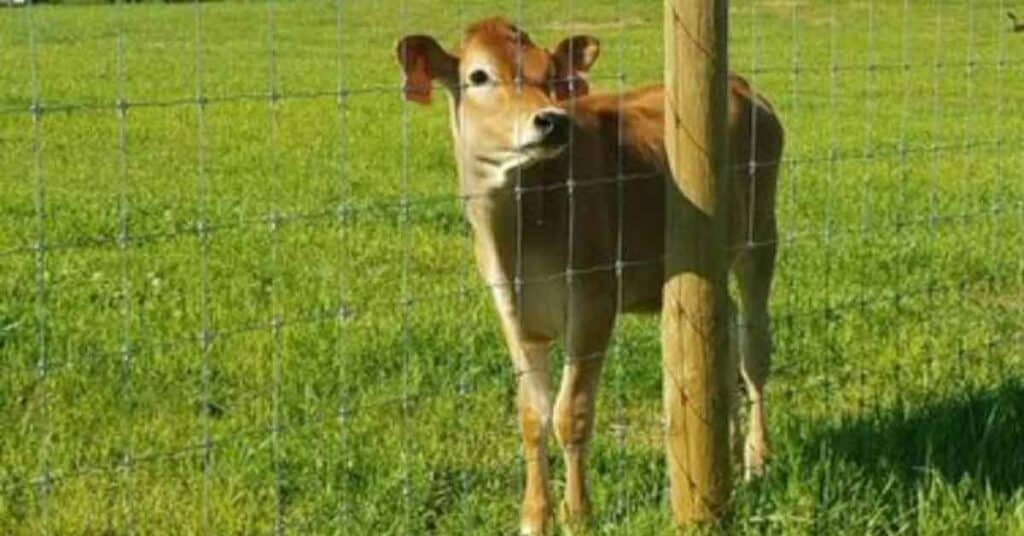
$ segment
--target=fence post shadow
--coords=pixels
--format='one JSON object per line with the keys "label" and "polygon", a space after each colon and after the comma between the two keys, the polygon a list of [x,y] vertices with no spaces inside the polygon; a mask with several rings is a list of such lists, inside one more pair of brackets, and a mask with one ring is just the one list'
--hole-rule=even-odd
{"label": "fence post shadow", "polygon": [[915,489],[924,483],[929,473],[936,473],[949,482],[955,483],[968,476],[979,485],[1005,496],[1012,495],[1024,485],[1024,458],[1020,449],[1024,442],[1024,386],[1016,380],[990,388],[952,395],[912,409],[880,408],[839,423],[828,425],[805,441],[801,449],[803,455],[814,458],[828,451],[838,461],[857,465],[868,476],[884,479],[894,477],[909,489]]}

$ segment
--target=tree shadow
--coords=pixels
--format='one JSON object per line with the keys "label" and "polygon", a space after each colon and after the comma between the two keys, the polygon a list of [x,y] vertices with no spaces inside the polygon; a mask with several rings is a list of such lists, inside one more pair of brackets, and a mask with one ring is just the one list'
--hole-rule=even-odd
{"label": "tree shadow", "polygon": [[898,409],[880,409],[826,428],[805,443],[804,451],[813,456],[828,450],[841,461],[856,464],[868,474],[883,477],[895,477],[912,486],[918,484],[929,472],[938,474],[948,481],[955,482],[967,477],[997,493],[1011,495],[1024,485],[1024,386],[1018,381],[1012,381],[983,392],[969,392],[945,398],[923,407],[902,411]]}

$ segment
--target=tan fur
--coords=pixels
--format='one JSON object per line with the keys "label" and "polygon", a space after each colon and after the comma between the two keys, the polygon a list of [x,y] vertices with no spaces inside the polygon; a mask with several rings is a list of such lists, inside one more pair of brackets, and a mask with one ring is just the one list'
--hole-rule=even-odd
{"label": "tan fur", "polygon": [[[656,312],[660,310],[666,177],[662,87],[654,86],[616,94],[587,95],[586,83],[558,86],[576,93],[574,100],[555,102],[553,88],[565,77],[583,75],[597,56],[597,39],[578,35],[569,47],[565,40],[554,55],[533,45],[528,36],[501,19],[489,19],[470,26],[455,56],[440,50],[430,37],[412,35],[400,43],[398,53],[406,74],[408,93],[414,81],[427,76],[448,88],[461,193],[467,197],[467,216],[473,228],[478,269],[492,291],[518,380],[520,418],[527,469],[522,518],[523,534],[543,534],[551,511],[546,439],[552,428],[565,455],[566,483],[562,511],[570,527],[584,520],[589,510],[585,472],[586,449],[594,427],[594,408],[601,365],[618,312]],[[734,163],[729,259],[740,290],[738,342],[742,372],[753,407],[744,451],[748,473],[760,473],[768,452],[763,402],[771,342],[767,305],[776,251],[775,193],[778,164],[783,148],[783,128],[771,107],[739,76],[730,77],[729,139]],[[560,152],[529,149],[522,142],[537,114],[553,108],[565,110],[571,119],[571,142]],[[548,355],[552,343],[564,339],[567,359],[557,399],[551,404]],[[493,86],[466,87],[471,70],[482,65],[497,77]]]}

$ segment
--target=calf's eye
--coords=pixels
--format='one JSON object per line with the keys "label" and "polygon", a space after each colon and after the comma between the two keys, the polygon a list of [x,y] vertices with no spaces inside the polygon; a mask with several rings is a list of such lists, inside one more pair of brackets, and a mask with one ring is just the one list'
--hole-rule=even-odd
{"label": "calf's eye", "polygon": [[474,86],[480,86],[485,84],[489,82],[490,78],[486,72],[482,70],[475,70],[470,73],[469,78],[470,84]]}

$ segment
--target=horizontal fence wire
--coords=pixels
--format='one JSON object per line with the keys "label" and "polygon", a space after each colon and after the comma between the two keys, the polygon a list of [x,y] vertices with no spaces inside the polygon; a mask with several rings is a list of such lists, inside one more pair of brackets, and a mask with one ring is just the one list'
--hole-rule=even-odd
{"label": "horizontal fence wire", "polygon": [[[454,206],[486,199],[486,195],[433,195],[417,198],[369,201],[329,207],[307,212],[273,211],[259,215],[218,222],[197,221],[184,223],[173,230],[163,232],[123,234],[119,232],[103,235],[81,236],[55,243],[24,245],[0,250],[0,259],[38,253],[42,250],[50,252],[115,248],[125,245],[135,247],[183,238],[208,239],[212,234],[242,230],[252,227],[278,228],[294,224],[337,226],[357,225],[360,217],[386,215],[397,219],[404,211],[423,206]],[[925,216],[899,215],[883,219],[881,223],[860,223],[832,229],[829,233],[834,236],[854,231],[884,230],[956,220],[969,221],[987,216],[1012,213],[1024,205],[1024,200],[1011,197],[994,202],[990,208],[944,214],[930,214]],[[823,162],[832,163],[890,158],[896,161],[910,154],[933,154],[941,152],[966,151],[985,146],[1016,148],[1024,148],[1024,144],[1017,146],[1008,146],[1000,142],[989,144],[972,143],[968,149],[962,144],[931,148],[919,151],[908,151],[889,157],[870,157],[859,155],[841,158],[781,161],[791,166]],[[788,230],[784,238],[768,242],[751,242],[745,245],[773,243],[791,243],[803,237],[822,236],[824,232],[817,229]],[[580,189],[609,185],[617,182],[614,177],[577,182],[572,188]],[[519,188],[519,193],[567,190],[566,184]],[[642,181],[661,177],[660,173],[625,175],[619,182]]]}
{"label": "horizontal fence wire", "polygon": [[[247,102],[274,102],[322,100],[347,100],[353,97],[370,96],[379,96],[383,94],[400,95],[404,86],[388,84],[374,84],[338,90],[236,93],[223,95],[208,95],[160,100],[133,99],[122,97],[109,101],[67,102],[55,102],[37,101],[18,106],[5,105],[0,108],[0,115],[22,114],[41,115],[48,113],[72,113],[82,111],[124,112],[133,108],[166,108],[203,106]],[[886,71],[931,72],[938,70],[970,70],[974,72],[986,69],[1008,69],[1024,65],[1024,60],[1003,60],[996,62],[946,62],[938,61],[930,63],[890,63],[819,66],[798,65],[794,66],[759,67],[742,71],[745,75],[778,74],[804,75],[811,74],[835,74],[845,72],[882,72]],[[588,75],[587,81],[617,81],[624,78],[625,74],[610,75]],[[573,78],[551,79],[552,84],[567,83],[577,79]],[[444,86],[434,85],[433,90],[446,90]],[[465,83],[458,86],[464,89],[471,86]],[[498,81],[491,84],[500,85],[505,83]]]}
{"label": "horizontal fence wire", "polygon": [[[136,349],[135,360],[147,355],[175,355],[200,343],[210,344],[258,332],[268,332],[276,327],[283,329],[334,322],[346,323],[374,311],[389,311],[418,304],[432,304],[446,299],[483,296],[488,287],[509,285],[476,285],[477,288],[458,289],[399,299],[381,298],[360,308],[349,305],[307,311],[291,316],[268,319],[222,329],[212,328],[196,334],[161,340],[155,344]],[[847,312],[868,310],[884,306],[899,307],[903,302],[931,295],[990,290],[994,282],[985,280],[949,282],[928,281],[919,285],[894,289],[884,289],[874,294],[862,293],[862,295],[840,300],[833,300],[824,305],[805,307],[774,315],[775,323],[790,324],[815,318],[830,319]],[[121,348],[104,352],[90,352],[68,359],[52,359],[46,365],[46,372],[52,373],[78,366],[87,367],[100,363],[117,361],[125,353]],[[588,270],[586,274],[601,271],[612,273],[616,271],[614,264]],[[566,277],[560,271],[545,280],[529,280],[525,282],[550,281]],[[15,363],[0,364],[0,370],[12,371],[19,366]],[[630,266],[642,266],[646,263],[631,263]],[[654,266],[657,260],[645,264]],[[1024,290],[1023,286],[1011,289]]]}
{"label": "horizontal fence wire", "polygon": [[[275,325],[283,328],[328,322],[347,322],[375,311],[390,311],[396,307],[435,303],[441,300],[479,295],[488,289],[509,288],[517,283],[512,281],[506,283],[486,283],[470,284],[465,288],[424,293],[397,299],[378,294],[372,301],[357,304],[349,299],[330,307],[320,307],[286,317],[274,318],[221,328],[207,328],[198,333],[159,343],[154,349],[154,353],[163,353],[203,340],[211,342],[260,331],[271,331]],[[948,214],[937,214],[887,221],[882,224],[859,224],[827,231],[829,239],[839,239],[845,236],[856,237],[866,233],[883,234],[909,227],[926,226],[934,230],[938,227],[967,224],[982,218],[1020,214],[1024,209],[1024,199],[1010,206],[1005,202],[972,212],[964,211]],[[987,287],[991,283],[984,280],[969,281],[963,280],[943,283],[927,282],[919,286],[908,288],[883,289],[875,296],[864,295],[818,307],[799,308],[777,315],[781,320],[816,316],[851,308],[887,304],[928,293]],[[611,273],[626,269],[658,266],[662,262],[660,258],[609,263],[552,272],[544,276],[521,279],[518,284],[530,284],[556,281],[570,275],[584,275],[604,272]],[[751,248],[771,244],[790,245],[797,244],[806,239],[813,239],[815,243],[826,238],[826,231],[785,233],[776,241],[747,242],[739,248]],[[120,356],[124,350],[118,349],[107,352],[89,353],[81,359],[50,362],[46,368],[51,371],[73,365],[106,360]],[[294,221],[287,215],[277,215],[278,221]],[[0,369],[16,367],[0,365]],[[438,275],[439,280],[444,280],[444,275]]]}
{"label": "horizontal fence wire", "polygon": [[[340,426],[359,416],[365,416],[389,407],[405,410],[443,397],[443,393],[426,391],[409,393],[370,402],[359,402],[342,408],[335,414],[322,413],[297,424],[283,424],[254,427],[172,449],[148,451],[125,458],[116,463],[93,465],[60,471],[52,471],[46,474],[8,478],[0,482],[0,490],[6,493],[20,488],[47,487],[69,480],[90,475],[114,473],[129,467],[134,468],[163,461],[196,455],[206,449],[235,445],[241,440],[248,438],[259,438],[275,432],[298,432],[327,425],[333,421]],[[956,348],[948,354],[942,354],[940,358],[958,358],[981,357],[983,352],[989,352],[998,347],[1010,347],[1024,343],[1024,333],[991,338],[969,346]],[[624,426],[631,429],[646,426],[658,426],[652,433],[662,433],[665,421],[657,416],[648,420],[632,421]],[[821,394],[821,386],[796,387],[788,385],[778,388],[790,396],[802,394]],[[504,428],[513,429],[513,425],[509,424]],[[829,381],[840,382],[836,377]]]}

